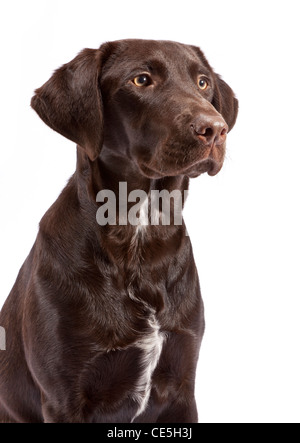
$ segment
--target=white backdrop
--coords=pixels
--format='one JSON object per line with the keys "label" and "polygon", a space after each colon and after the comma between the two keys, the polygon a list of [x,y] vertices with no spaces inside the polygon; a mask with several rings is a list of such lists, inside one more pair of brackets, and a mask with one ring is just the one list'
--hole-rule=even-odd
{"label": "white backdrop", "polygon": [[226,165],[217,177],[203,176],[191,181],[191,188],[185,211],[185,218],[193,245],[206,309],[207,328],[200,355],[197,379],[197,399],[201,423],[272,422],[300,422],[300,321],[300,287],[299,276],[300,242],[299,187],[300,134],[299,52],[298,1],[186,0],[182,2],[152,0],[143,2],[78,0],[11,0],[0,5],[1,91],[0,228],[0,307],[4,301],[34,241],[41,216],[56,198],[75,168],[75,145],[49,129],[28,106],[34,89],[42,85],[56,68],[70,60],[84,47],[96,48],[104,41],[126,38],[146,38],[175,40],[200,46],[213,67],[233,88],[241,104],[236,126],[228,136]]}

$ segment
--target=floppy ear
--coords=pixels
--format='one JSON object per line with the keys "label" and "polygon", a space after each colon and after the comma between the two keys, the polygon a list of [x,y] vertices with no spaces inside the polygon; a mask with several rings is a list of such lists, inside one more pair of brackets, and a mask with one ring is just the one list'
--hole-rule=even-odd
{"label": "floppy ear", "polygon": [[233,127],[235,123],[237,117],[238,111],[238,101],[235,96],[232,90],[226,82],[222,80],[218,74],[214,74],[216,82],[214,96],[212,102],[213,105],[216,109],[223,117],[228,125],[230,131]]}
{"label": "floppy ear", "polygon": [[84,49],[77,57],[54,72],[52,76],[43,86],[36,90],[31,102],[32,107],[46,124],[56,131],[74,142],[83,148],[92,161],[98,157],[103,143],[103,126],[102,101],[98,82],[101,66],[101,51],[92,49]]}

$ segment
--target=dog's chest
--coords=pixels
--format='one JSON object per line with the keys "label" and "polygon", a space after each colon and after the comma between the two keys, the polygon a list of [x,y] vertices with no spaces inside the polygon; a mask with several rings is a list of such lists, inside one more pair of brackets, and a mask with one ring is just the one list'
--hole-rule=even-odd
{"label": "dog's chest", "polygon": [[135,382],[132,397],[134,401],[138,404],[138,408],[132,420],[132,421],[142,413],[143,413],[147,406],[151,391],[152,385],[152,375],[158,363],[162,350],[165,337],[165,334],[161,331],[159,322],[156,316],[154,309],[149,306],[146,302],[135,295],[135,291],[129,287],[128,292],[129,298],[136,303],[144,306],[144,309],[150,313],[148,320],[148,329],[146,334],[145,334],[134,343],[134,346],[141,351],[141,356],[139,360],[139,374]]}
{"label": "dog's chest", "polygon": [[158,363],[162,350],[164,339],[164,335],[160,330],[159,324],[154,314],[148,319],[149,327],[149,333],[146,335],[135,344],[142,352],[141,358],[139,363],[140,365],[140,375],[136,381],[132,397],[138,405],[138,409],[133,418],[132,421],[146,409],[150,395],[152,386],[152,375]]}

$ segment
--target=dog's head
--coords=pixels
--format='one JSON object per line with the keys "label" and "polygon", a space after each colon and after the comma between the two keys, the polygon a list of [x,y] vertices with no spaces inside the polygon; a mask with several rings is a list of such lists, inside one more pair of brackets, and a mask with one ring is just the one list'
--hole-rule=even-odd
{"label": "dog's head", "polygon": [[120,156],[130,157],[137,165],[143,175],[152,178],[184,174],[193,177],[205,172],[214,175],[221,169],[225,154],[226,134],[233,126],[237,117],[238,103],[230,87],[212,70],[200,49],[196,47],[168,41],[134,40],[122,40],[104,44],[97,50],[85,49],[74,59],[57,70],[46,84],[35,91],[36,95],[32,99],[32,106],[40,116],[50,127],[76,143],[85,150],[91,161],[97,160],[103,145],[110,149],[117,151]]}

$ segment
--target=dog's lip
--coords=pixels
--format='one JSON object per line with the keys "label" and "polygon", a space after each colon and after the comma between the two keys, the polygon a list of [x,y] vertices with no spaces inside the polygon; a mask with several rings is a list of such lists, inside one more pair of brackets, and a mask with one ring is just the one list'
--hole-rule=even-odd
{"label": "dog's lip", "polygon": [[223,165],[211,158],[206,158],[197,163],[190,167],[186,170],[185,174],[191,178],[195,178],[201,174],[206,173],[210,176],[214,176],[215,175],[221,170],[222,166]]}
{"label": "dog's lip", "polygon": [[221,169],[223,165],[210,157],[201,160],[193,164],[178,170],[175,172],[167,172],[165,173],[152,168],[145,164],[140,164],[139,166],[142,172],[148,177],[157,179],[158,178],[162,178],[168,176],[172,176],[185,175],[191,178],[195,178],[202,174],[206,173],[210,176],[215,176]]}
{"label": "dog's lip", "polygon": [[150,167],[143,163],[139,163],[139,167],[142,172],[146,177],[155,179],[162,178],[166,176],[167,175],[162,173],[164,172],[160,172]]}
{"label": "dog's lip", "polygon": [[201,174],[206,173],[210,176],[215,176],[222,169],[225,151],[225,144],[218,145],[214,143],[213,145],[209,147],[202,158],[197,160],[191,165],[188,167],[188,171],[187,175],[191,177],[196,177]]}
{"label": "dog's lip", "polygon": [[201,147],[202,152],[195,151],[193,156],[194,160],[190,164],[182,166],[178,165],[176,170],[170,171],[157,168],[155,164],[149,164],[139,161],[138,165],[143,174],[150,178],[159,179],[168,176],[172,176],[185,175],[191,178],[197,177],[202,174],[206,173],[210,176],[215,176],[222,168],[223,164],[225,149],[224,143],[218,147],[215,143],[211,146],[209,146],[203,151],[203,147]]}
{"label": "dog's lip", "polygon": [[211,167],[209,171],[207,171],[208,175],[210,176],[214,176],[218,174],[218,173],[221,169],[223,165],[223,163],[221,164],[218,162],[212,159],[210,159],[211,163]]}

